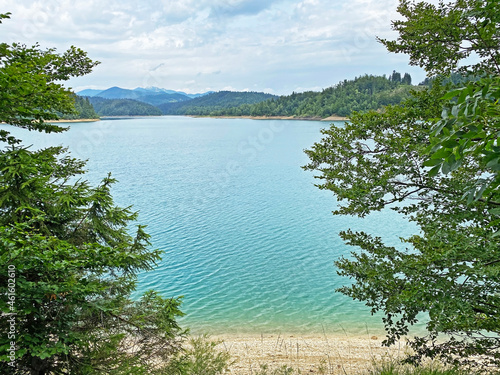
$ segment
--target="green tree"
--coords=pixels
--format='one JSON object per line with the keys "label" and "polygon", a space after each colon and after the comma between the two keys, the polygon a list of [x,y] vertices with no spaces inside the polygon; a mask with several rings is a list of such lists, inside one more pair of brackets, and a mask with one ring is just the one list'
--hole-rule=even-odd
{"label": "green tree", "polygon": [[88,119],[99,119],[99,117],[91,103],[90,103],[88,98],[81,97],[75,94],[73,97],[75,101],[74,106],[75,104],[75,113],[67,114],[61,114],[60,118],[65,120]]}
{"label": "green tree", "polygon": [[411,85],[412,83],[412,79],[410,74],[409,73],[405,73],[403,77],[401,83],[407,85]]}
{"label": "green tree", "polygon": [[[111,194],[111,187],[115,181],[108,175],[99,186],[93,187],[81,179],[86,162],[72,158],[61,146],[34,151],[24,146],[5,129],[0,134],[4,146],[0,153],[0,266],[0,286],[5,292],[0,300],[0,372],[18,374],[147,374],[159,372],[167,368],[169,360],[179,351],[183,333],[175,318],[181,315],[179,299],[165,299],[152,290],[136,301],[131,299],[138,272],[151,269],[160,258],[160,250],[151,250],[148,236],[140,225],[133,231],[127,226],[137,220],[137,214],[130,209],[115,206]],[[58,118],[58,113],[73,113],[74,98],[59,82],[90,72],[96,64],[82,51],[73,47],[63,53],[15,44],[0,44],[0,120],[14,126],[51,133],[65,130],[46,122]],[[0,14],[0,20],[9,16]]]}
{"label": "green tree", "polygon": [[[353,279],[352,285],[341,287],[340,292],[367,303],[373,313],[381,312],[387,333],[386,344],[391,344],[409,332],[409,328],[425,314],[428,334],[409,341],[416,353],[407,359],[416,362],[427,356],[476,367],[500,364],[500,270],[499,203],[492,184],[489,196],[483,191],[467,200],[464,196],[477,181],[496,174],[498,101],[494,98],[498,91],[498,53],[500,41],[498,24],[499,4],[496,0],[457,1],[440,5],[401,0],[398,10],[404,19],[392,23],[400,37],[395,41],[381,40],[390,51],[408,53],[412,63],[424,67],[430,75],[449,74],[457,70],[464,76],[474,74],[484,77],[483,81],[463,83],[461,89],[435,80],[430,88],[414,93],[412,98],[397,106],[387,107],[383,113],[355,114],[345,127],[325,129],[323,140],[307,151],[311,162],[304,168],[317,171],[322,182],[318,187],[333,191],[340,203],[335,214],[364,216],[374,211],[391,208],[417,224],[420,232],[403,241],[401,248],[385,245],[381,238],[364,232],[343,231],[340,235],[349,244],[362,250],[352,252],[352,258],[342,258],[336,262],[340,274]],[[484,95],[475,108],[474,96]],[[472,54],[478,55],[476,60],[464,60]]]}

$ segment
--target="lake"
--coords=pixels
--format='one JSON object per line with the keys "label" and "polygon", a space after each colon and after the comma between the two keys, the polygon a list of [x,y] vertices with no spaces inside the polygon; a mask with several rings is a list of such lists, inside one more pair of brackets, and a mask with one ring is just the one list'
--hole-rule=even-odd
{"label": "lake", "polygon": [[184,295],[183,311],[187,314],[180,322],[195,332],[228,333],[311,332],[347,332],[352,334],[381,329],[380,317],[371,317],[368,308],[334,291],[350,281],[336,274],[334,261],[356,249],[346,246],[338,236],[338,232],[349,228],[379,235],[390,245],[402,246],[398,238],[416,232],[415,227],[390,210],[373,214],[364,219],[332,216],[337,203],[333,195],[314,186],[313,174],[300,168],[309,161],[303,150],[321,139],[320,128],[329,127],[329,123],[313,121],[191,118],[187,117],[154,117],[105,120],[93,123],[73,123],[67,133],[47,135],[13,128],[12,133],[35,147],[61,144],[69,147],[73,155],[88,160],[88,179],[95,184],[109,172],[120,181],[112,189],[116,202],[121,206],[132,205],[140,212],[139,223],[146,224],[154,246],[164,251],[163,259],[152,272],[139,275],[138,294],[153,287],[167,297]]}

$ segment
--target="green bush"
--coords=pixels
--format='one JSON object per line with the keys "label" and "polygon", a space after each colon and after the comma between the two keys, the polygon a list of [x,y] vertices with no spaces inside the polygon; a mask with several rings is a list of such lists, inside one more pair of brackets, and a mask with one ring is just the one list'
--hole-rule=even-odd
{"label": "green bush", "polygon": [[223,341],[211,341],[207,335],[204,335],[189,339],[189,345],[183,349],[181,354],[171,362],[168,369],[165,373],[167,375],[217,375],[226,373],[230,365],[234,363],[231,359],[231,355],[225,350],[220,350],[216,347]]}

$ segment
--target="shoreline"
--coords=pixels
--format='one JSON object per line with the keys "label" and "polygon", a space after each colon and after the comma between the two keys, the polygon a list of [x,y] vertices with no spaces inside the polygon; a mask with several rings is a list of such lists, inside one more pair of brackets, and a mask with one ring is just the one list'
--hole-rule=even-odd
{"label": "shoreline", "polygon": [[52,120],[46,122],[48,123],[69,123],[88,122],[96,122],[101,120],[100,118],[98,119],[66,119]]}
{"label": "shoreline", "polygon": [[348,117],[336,116],[330,116],[325,118],[317,117],[306,117],[284,116],[213,116],[205,115],[207,116],[197,115],[186,115],[186,117],[199,118],[205,118],[228,119],[240,119],[263,120],[291,120],[314,121],[349,121]]}
{"label": "shoreline", "polygon": [[[349,121],[349,117],[337,116],[330,116],[325,118],[317,117],[306,117],[284,116],[230,116],[188,115],[184,115],[184,117],[197,118],[231,119],[240,119],[263,120],[291,120],[314,121],[330,122],[333,121]],[[177,116],[175,115],[163,115],[161,116],[103,116],[98,119],[63,119],[48,121],[48,123],[64,123],[95,122],[108,119],[126,119],[130,118],[151,117],[164,117]]]}
{"label": "shoreline", "polygon": [[302,335],[286,334],[245,334],[241,335],[233,334],[210,335],[209,340],[219,342],[217,349],[231,353],[231,358],[235,361],[230,368],[230,374],[241,375],[254,373],[260,369],[260,365],[268,365],[271,370],[285,365],[299,370],[303,373],[319,374],[326,369],[332,372],[327,373],[355,375],[363,373],[372,367],[374,361],[380,361],[386,358],[396,358],[404,354],[407,349],[403,340],[396,345],[391,347],[382,346],[383,336],[368,335],[362,336],[355,336],[335,334],[306,334]]}

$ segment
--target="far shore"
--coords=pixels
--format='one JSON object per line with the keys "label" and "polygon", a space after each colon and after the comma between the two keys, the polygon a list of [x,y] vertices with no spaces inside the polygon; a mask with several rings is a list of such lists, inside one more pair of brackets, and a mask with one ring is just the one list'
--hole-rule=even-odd
{"label": "far shore", "polygon": [[88,122],[96,122],[101,120],[99,119],[60,119],[58,120],[51,120],[46,122],[51,123],[71,123]]}
{"label": "far shore", "polygon": [[321,366],[335,374],[361,374],[371,367],[374,361],[402,356],[407,349],[403,340],[395,346],[389,347],[382,346],[383,336],[368,335],[364,336],[330,335],[321,335],[267,334],[257,335],[248,334],[238,335],[225,334],[210,336],[211,340],[220,341],[218,349],[228,351],[235,362],[231,367],[231,374],[241,375],[254,373],[259,370],[261,364],[266,364],[271,369],[280,367],[284,365],[300,370],[304,373],[321,374]]}
{"label": "far shore", "polygon": [[284,116],[214,116],[206,115],[208,116],[194,115],[187,115],[187,117],[200,118],[210,118],[233,119],[241,119],[264,120],[290,120],[323,121],[349,121],[348,117],[336,116],[330,116],[325,118],[317,117],[306,117]]}
{"label": "far shore", "polygon": [[[291,120],[314,121],[322,121],[326,122],[337,121],[349,121],[349,117],[335,116],[330,116],[325,118],[317,117],[306,117],[284,116],[214,116],[190,115],[186,115],[186,117],[199,118],[233,119],[241,119],[264,120]],[[96,122],[101,120],[110,119],[122,119],[142,117],[159,117],[157,116],[103,116],[98,119],[63,119],[47,121],[47,122],[52,123],[68,123],[91,122]],[[170,115],[162,115],[165,116],[172,116]]]}

